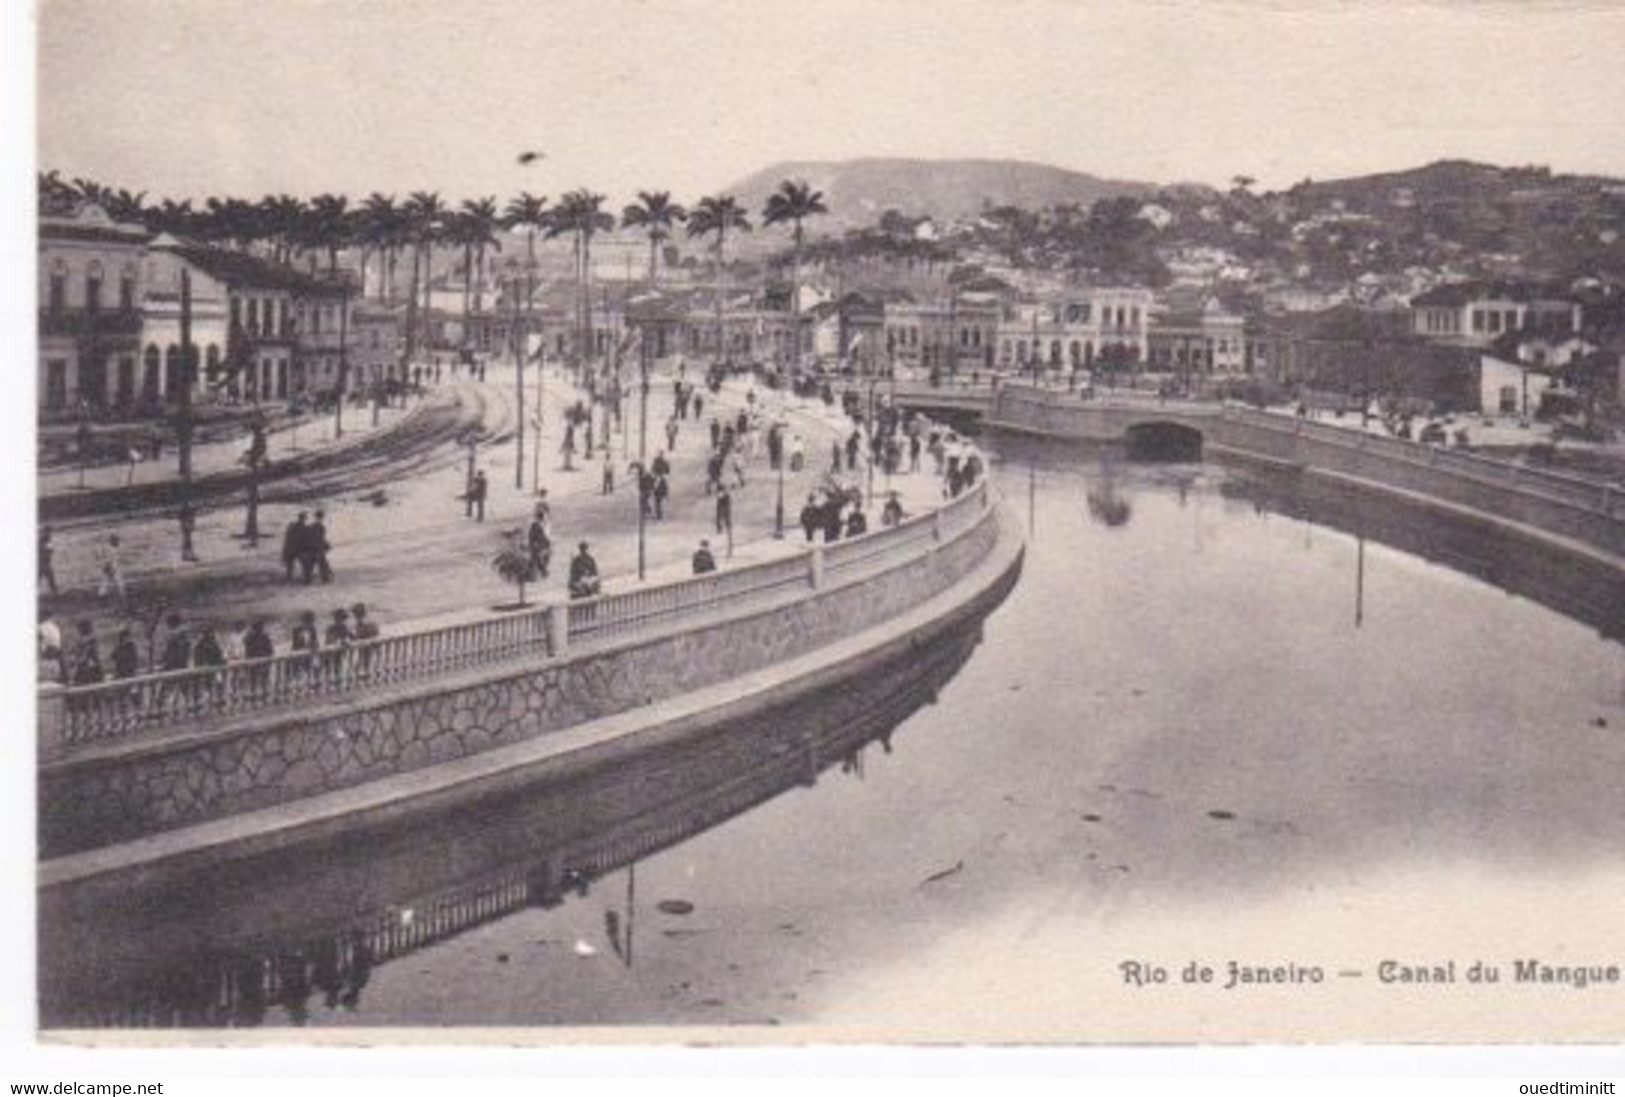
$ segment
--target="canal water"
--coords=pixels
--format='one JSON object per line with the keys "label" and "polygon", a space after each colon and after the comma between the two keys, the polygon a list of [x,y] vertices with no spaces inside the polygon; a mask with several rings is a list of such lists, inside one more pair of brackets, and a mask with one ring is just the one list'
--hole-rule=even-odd
{"label": "canal water", "polygon": [[[96,949],[43,939],[42,1010],[46,1025],[573,1026],[794,1025],[845,1038],[1138,1040],[1531,1037],[1549,1022],[1573,1037],[1621,1015],[1622,989],[1604,1001],[1501,986],[1479,996],[1384,987],[1375,974],[1383,959],[1610,955],[1625,960],[1616,927],[1625,921],[1625,656],[1609,606],[1555,591],[1513,559],[1473,559],[1470,538],[1430,520],[1207,464],[1137,464],[1099,448],[991,439],[995,480],[1030,538],[1022,577],[999,609],[931,652],[894,664],[821,707],[802,706],[548,801],[499,804],[361,848],[340,846],[295,865],[258,866],[203,903],[195,894],[145,908]],[[1252,992],[1180,986],[1183,966],[1232,960],[1318,970],[1319,983]],[[1170,972],[1167,987],[1125,985],[1125,963]]]}

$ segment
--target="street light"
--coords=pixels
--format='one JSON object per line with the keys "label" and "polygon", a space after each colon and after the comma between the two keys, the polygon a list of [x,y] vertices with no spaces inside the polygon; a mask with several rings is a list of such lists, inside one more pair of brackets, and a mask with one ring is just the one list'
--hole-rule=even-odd
{"label": "street light", "polygon": [[640,392],[640,412],[639,451],[637,496],[638,500],[638,579],[644,581],[646,566],[646,514],[647,502],[643,493],[643,478],[647,475],[646,438],[648,400],[650,391],[649,368],[649,348],[645,339],[639,338],[639,355],[641,379]]}

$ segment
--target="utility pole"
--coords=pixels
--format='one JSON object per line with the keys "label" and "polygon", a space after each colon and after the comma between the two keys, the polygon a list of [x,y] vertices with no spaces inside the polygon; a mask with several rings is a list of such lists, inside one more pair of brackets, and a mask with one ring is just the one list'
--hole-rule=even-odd
{"label": "utility pole", "polygon": [[335,438],[343,438],[343,409],[347,392],[348,370],[347,347],[348,325],[348,283],[340,282],[339,359],[335,406]]}
{"label": "utility pole", "polygon": [[639,505],[638,548],[638,576],[640,581],[644,581],[646,565],[646,503],[642,489],[642,481],[647,468],[646,445],[648,400],[650,391],[649,370],[649,349],[644,340],[640,339],[639,346],[640,371],[641,375],[640,398],[639,458],[638,467],[639,485],[637,485]]}
{"label": "utility pole", "polygon": [[189,270],[183,264],[180,275],[181,308],[180,319],[180,368],[177,419],[178,470],[183,489],[183,499],[189,497],[192,474],[192,444],[193,426],[192,422],[191,361],[193,350],[191,335],[192,319],[191,283]]}
{"label": "utility pole", "polygon": [[[518,301],[512,302],[510,331],[517,335],[515,347],[516,389],[516,406],[521,419],[515,434],[516,448],[515,485],[518,490],[523,491],[524,447],[525,432],[522,418],[525,405],[524,394],[524,364],[528,333],[519,329],[519,314]],[[517,290],[518,280],[510,280],[510,290]],[[526,306],[528,311],[529,276],[527,272],[527,297]]]}

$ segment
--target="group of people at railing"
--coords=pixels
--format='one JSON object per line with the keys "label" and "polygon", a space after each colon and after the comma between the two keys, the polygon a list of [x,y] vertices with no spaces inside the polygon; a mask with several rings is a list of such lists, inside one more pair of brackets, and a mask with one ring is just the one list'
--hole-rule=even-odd
{"label": "group of people at railing", "polygon": [[[189,671],[223,672],[238,665],[261,668],[263,672],[248,675],[248,685],[264,688],[269,682],[268,664],[279,654],[267,620],[239,621],[223,633],[205,622],[194,631],[179,614],[170,614],[149,639],[146,659],[131,627],[119,627],[104,660],[93,622],[83,619],[76,623],[72,643],[64,644],[59,625],[43,610],[39,627],[41,672],[47,677],[75,687],[90,687],[152,675],[175,675]],[[333,610],[325,628],[320,625],[314,611],[303,611],[288,631],[286,651],[308,657],[295,665],[292,673],[337,677],[350,668],[364,671],[372,662],[366,649],[380,638],[380,630],[363,603]],[[352,659],[347,653],[354,649],[359,653]]]}

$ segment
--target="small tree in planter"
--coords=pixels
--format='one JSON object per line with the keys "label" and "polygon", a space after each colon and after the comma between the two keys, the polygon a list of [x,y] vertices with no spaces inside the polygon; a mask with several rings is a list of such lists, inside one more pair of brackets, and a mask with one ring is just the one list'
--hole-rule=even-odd
{"label": "small tree in planter", "polygon": [[516,605],[502,608],[524,608],[527,604],[525,598],[526,585],[535,581],[540,577],[535,562],[520,541],[517,533],[509,533],[503,548],[492,560],[493,570],[502,578],[518,587],[518,601]]}

